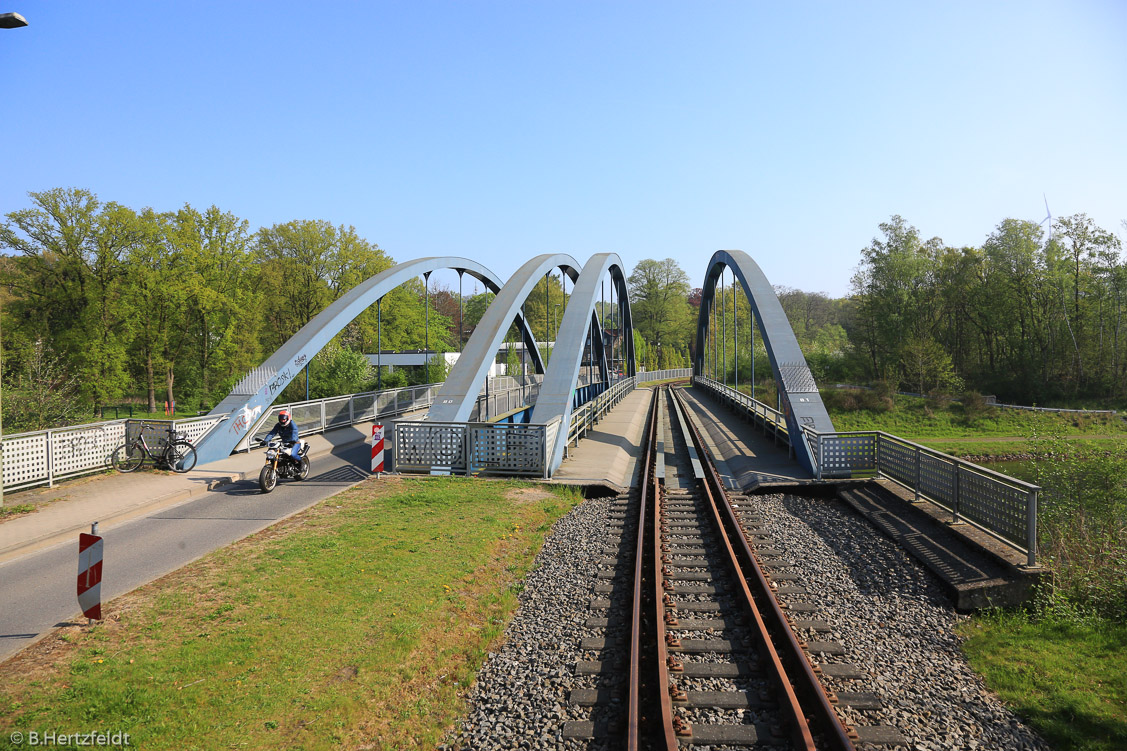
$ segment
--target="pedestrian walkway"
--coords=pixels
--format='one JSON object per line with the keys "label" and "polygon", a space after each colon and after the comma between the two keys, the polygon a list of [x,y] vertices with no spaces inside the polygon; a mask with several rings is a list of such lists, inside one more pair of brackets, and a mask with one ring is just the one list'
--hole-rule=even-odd
{"label": "pedestrian walkway", "polygon": [[[88,532],[93,521],[103,530],[199,496],[220,485],[256,478],[264,462],[262,450],[255,450],[248,453],[240,453],[183,474],[164,471],[143,470],[128,474],[112,472],[62,483],[53,488],[32,489],[5,499],[7,503],[33,503],[42,507],[37,511],[0,522],[0,563],[17,558],[66,540],[74,539],[78,532]],[[372,423],[367,422],[302,437],[310,443],[309,455],[313,459],[339,448],[367,440],[370,436]]]}
{"label": "pedestrian walkway", "polygon": [[813,483],[813,479],[790,454],[786,444],[776,444],[771,436],[766,436],[752,423],[742,420],[731,410],[715,401],[704,389],[689,389],[682,391],[690,408],[695,414],[707,447],[716,461],[717,467],[729,490],[751,491],[761,487],[784,486]]}
{"label": "pedestrian walkway", "polygon": [[570,485],[602,486],[620,493],[631,486],[637,460],[642,451],[642,444],[652,391],[649,387],[634,390],[612,409],[575,445],[569,446],[567,456],[553,475],[551,482]]}

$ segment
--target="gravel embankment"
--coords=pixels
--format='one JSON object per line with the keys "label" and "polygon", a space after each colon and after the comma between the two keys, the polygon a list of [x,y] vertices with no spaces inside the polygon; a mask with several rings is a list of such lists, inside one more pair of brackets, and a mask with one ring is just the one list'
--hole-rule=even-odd
{"label": "gravel embankment", "polygon": [[[751,498],[746,506],[759,515],[773,546],[786,551],[811,593],[806,599],[819,603],[818,618],[831,624],[832,633],[818,636],[840,641],[848,651],[843,660],[861,666],[873,677],[836,690],[874,692],[882,699],[883,709],[845,718],[863,724],[886,724],[897,728],[918,751],[957,749],[1050,751],[1049,747],[990,694],[962,657],[954,627],[960,619],[932,576],[902,550],[834,501],[777,495]],[[574,674],[577,661],[594,657],[579,650],[580,639],[594,634],[584,626],[605,539],[608,500],[588,500],[558,522],[525,582],[519,608],[499,652],[490,655],[469,695],[470,711],[450,747],[480,751],[499,749],[588,749],[585,743],[561,739],[565,721],[587,718],[586,710],[568,706],[570,690],[592,684]]]}

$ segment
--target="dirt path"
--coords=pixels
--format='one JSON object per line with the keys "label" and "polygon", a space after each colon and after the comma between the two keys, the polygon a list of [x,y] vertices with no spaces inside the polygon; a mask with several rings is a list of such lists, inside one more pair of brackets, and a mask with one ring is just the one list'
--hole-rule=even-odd
{"label": "dirt path", "polygon": [[[981,437],[918,437],[911,440],[918,441],[940,442],[947,443],[981,443],[1004,442],[1026,442],[1032,439],[1022,436],[983,436]],[[1065,440],[1127,440],[1127,434],[1085,434],[1081,435],[1071,435],[1061,436]]]}

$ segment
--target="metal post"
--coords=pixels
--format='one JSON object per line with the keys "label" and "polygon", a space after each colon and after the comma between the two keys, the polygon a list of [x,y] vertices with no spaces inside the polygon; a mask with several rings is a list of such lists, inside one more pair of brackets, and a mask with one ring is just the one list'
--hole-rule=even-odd
{"label": "metal post", "polygon": [[[755,398],[755,330],[756,328],[754,308],[752,308],[750,320],[751,338],[751,396],[754,401]],[[750,307],[750,299],[749,306]]]}
{"label": "metal post", "polygon": [[377,390],[382,390],[382,370],[380,366],[380,360],[382,348],[382,297],[377,300]]}
{"label": "metal post", "polygon": [[1036,559],[1037,543],[1037,524],[1038,490],[1030,490],[1027,497],[1027,565],[1032,567],[1037,565]]}
{"label": "metal post", "polygon": [[721,272],[721,318],[722,322],[721,335],[722,361],[723,374],[722,383],[727,387],[726,332],[726,313],[727,307],[726,303],[725,282],[725,271]]}
{"label": "metal post", "polygon": [[424,278],[425,316],[424,360],[424,383],[430,383],[429,360],[430,362],[429,353],[429,276],[431,272],[425,272]]}
{"label": "metal post", "polygon": [[309,366],[311,363],[311,361],[307,361],[306,365],[305,370],[306,401],[310,401],[310,395],[309,372]]}
{"label": "metal post", "polygon": [[459,285],[459,349],[460,353],[464,346],[463,335],[464,335],[463,316],[463,301],[462,284],[464,271],[460,268],[458,271]]}
{"label": "metal post", "polygon": [[959,519],[961,502],[961,489],[959,465],[955,462],[954,467],[954,491],[953,512],[952,523],[958,523]]}
{"label": "metal post", "polygon": [[922,452],[918,449],[914,449],[915,457],[915,481],[914,485],[915,495],[915,502],[919,503],[920,499],[921,465],[922,465]]}
{"label": "metal post", "polygon": [[738,393],[738,370],[739,366],[738,359],[738,316],[737,293],[736,279],[733,272],[733,329],[734,351],[734,388]]}
{"label": "metal post", "polygon": [[824,443],[822,434],[817,434],[817,453],[818,461],[817,480],[820,481],[823,479],[824,455]]}
{"label": "metal post", "polygon": [[549,282],[550,270],[545,276],[545,347],[544,360],[546,361],[550,356],[548,348],[548,342],[550,337],[549,330],[549,322],[550,314],[549,310],[550,292],[550,286]]}

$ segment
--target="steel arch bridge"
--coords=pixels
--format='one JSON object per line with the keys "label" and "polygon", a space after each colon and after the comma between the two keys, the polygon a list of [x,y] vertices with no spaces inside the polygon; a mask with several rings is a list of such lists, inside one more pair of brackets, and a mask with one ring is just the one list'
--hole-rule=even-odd
{"label": "steel arch bridge", "polygon": [[717,283],[726,269],[730,269],[742,287],[757,321],[776,383],[795,455],[801,465],[811,473],[815,472],[815,461],[807,441],[803,439],[803,427],[820,432],[834,432],[834,427],[822,401],[815,381],[776,293],[758,265],[745,252],[737,250],[719,250],[710,259],[706,272],[697,327],[697,344],[694,360],[694,375],[704,375],[710,315],[715,304]]}
{"label": "steel arch bridge", "polygon": [[[597,361],[603,389],[610,382],[598,305],[607,275],[618,302],[624,361],[629,377],[636,374],[632,319],[622,259],[612,253],[594,254],[582,268],[568,254],[543,254],[530,259],[505,283],[474,260],[452,256],[423,258],[401,263],[363,282],[326,308],[242,381],[210,414],[229,417],[201,439],[197,448],[200,464],[227,457],[304,365],[350,322],[396,287],[420,275],[447,268],[472,275],[496,295],[435,398],[425,420],[433,422],[466,422],[479,394],[480,386],[510,326],[516,322],[537,373],[545,374],[539,395],[531,410],[530,421],[542,425],[559,420],[564,429],[558,430],[545,458],[551,474],[562,460],[572,410],[580,404],[576,392],[586,342],[590,335],[592,360]],[[742,250],[722,250],[715,253],[707,266],[697,327],[694,374],[704,375],[710,316],[715,306],[717,283],[729,268],[746,294],[765,345],[796,456],[801,465],[813,473],[814,461],[802,430],[834,431],[811,373],[776,294],[757,264]],[[545,364],[521,308],[542,277],[558,269],[575,283],[556,336],[555,356]]]}
{"label": "steel arch bridge", "polygon": [[[479,279],[491,292],[500,293],[503,281],[487,268],[473,260],[454,256],[419,258],[396,265],[362,282],[323,310],[257,368],[246,376],[209,414],[216,416],[231,415],[202,438],[197,447],[198,461],[202,464],[223,459],[230,454],[285,387],[320,350],[347,325],[392,290],[418,276],[439,269],[453,269]],[[544,372],[544,364],[535,346],[535,339],[525,320],[518,314],[518,323],[527,346],[531,349],[534,366],[539,374]]]}

